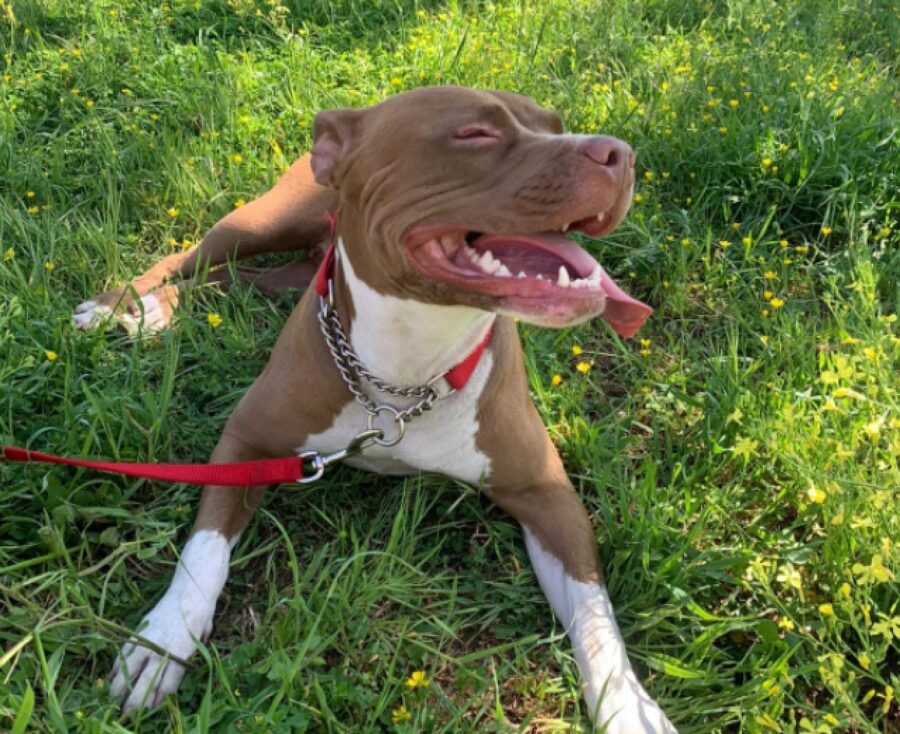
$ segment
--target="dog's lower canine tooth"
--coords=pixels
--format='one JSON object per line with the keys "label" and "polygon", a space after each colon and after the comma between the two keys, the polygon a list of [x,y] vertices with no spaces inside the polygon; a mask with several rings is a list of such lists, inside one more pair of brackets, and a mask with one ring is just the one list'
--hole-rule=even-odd
{"label": "dog's lower canine tooth", "polygon": [[568,230],[570,225],[570,223],[566,223],[561,227],[561,231],[565,234]]}
{"label": "dog's lower canine tooth", "polygon": [[570,283],[570,277],[568,272],[565,266],[561,265],[559,268],[557,284],[562,287],[569,287]]}
{"label": "dog's lower canine tooth", "polygon": [[608,213],[605,211],[598,213],[596,216],[597,221],[603,221]]}
{"label": "dog's lower canine tooth", "polygon": [[487,272],[492,272],[488,269],[494,263],[494,258],[490,250],[485,250],[482,254],[477,261],[477,265]]}
{"label": "dog's lower canine tooth", "polygon": [[601,267],[598,265],[596,265],[590,275],[588,279],[591,282],[599,284],[601,277]]}

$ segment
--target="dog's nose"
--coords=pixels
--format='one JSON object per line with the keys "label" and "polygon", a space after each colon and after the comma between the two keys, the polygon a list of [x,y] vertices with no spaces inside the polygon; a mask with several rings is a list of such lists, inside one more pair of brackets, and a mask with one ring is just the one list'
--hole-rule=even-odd
{"label": "dog's nose", "polygon": [[597,164],[609,168],[613,173],[620,174],[629,168],[633,168],[635,163],[635,157],[631,148],[626,142],[616,138],[607,136],[593,136],[588,138],[582,143],[581,151]]}

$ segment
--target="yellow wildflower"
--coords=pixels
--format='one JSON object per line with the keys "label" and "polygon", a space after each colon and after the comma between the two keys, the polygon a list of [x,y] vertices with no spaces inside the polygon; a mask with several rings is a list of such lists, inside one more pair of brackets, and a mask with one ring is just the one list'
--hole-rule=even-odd
{"label": "yellow wildflower", "polygon": [[573,345],[571,349],[574,356],[578,356],[582,354],[583,350],[582,347],[576,344],[577,345]]}
{"label": "yellow wildflower", "polygon": [[811,484],[807,492],[807,497],[809,501],[815,504],[823,504],[827,496],[825,491],[818,488]]}
{"label": "yellow wildflower", "polygon": [[15,257],[15,250],[11,246],[3,252],[3,259],[5,263],[11,260]]}
{"label": "yellow wildflower", "polygon": [[853,565],[852,570],[857,577],[857,581],[862,584],[881,583],[893,580],[894,576],[893,572],[883,565],[883,558],[881,554],[874,554],[869,565],[864,565],[857,562]]}
{"label": "yellow wildflower", "polygon": [[49,350],[45,350],[45,356],[48,362],[53,362],[58,359],[58,355],[56,352]]}
{"label": "yellow wildflower", "polygon": [[56,267],[54,263],[49,261],[48,261],[44,263],[44,268],[48,273],[53,271]]}
{"label": "yellow wildflower", "polygon": [[243,161],[243,157],[240,153],[236,153],[231,156],[231,161],[234,163],[238,164],[242,162]]}
{"label": "yellow wildflower", "polygon": [[777,309],[781,308],[784,304],[784,302],[781,298],[775,297],[769,300],[769,302],[772,308]]}
{"label": "yellow wildflower", "polygon": [[223,320],[219,314],[215,313],[209,313],[207,316],[207,321],[209,325],[213,328],[218,328],[222,324]]}
{"label": "yellow wildflower", "polygon": [[410,688],[427,687],[430,685],[430,681],[426,676],[425,671],[414,671],[406,681],[405,685]]}
{"label": "yellow wildflower", "polygon": [[844,387],[838,387],[833,394],[835,398],[849,398],[862,401],[866,400],[865,396],[858,392],[852,389]]}
{"label": "yellow wildflower", "polygon": [[166,210],[166,214],[171,218],[175,218],[179,215],[179,211],[176,207],[171,207]]}
{"label": "yellow wildflower", "polygon": [[562,383],[562,377],[558,374],[554,374],[551,379],[551,385],[555,387]]}
{"label": "yellow wildflower", "polygon": [[829,603],[824,603],[819,605],[819,611],[822,615],[827,617],[830,616],[834,616],[834,612],[833,605]]}
{"label": "yellow wildflower", "polygon": [[822,226],[820,230],[822,235],[826,236],[830,235],[833,231],[831,227],[827,226]]}
{"label": "yellow wildflower", "polygon": [[576,365],[576,369],[583,374],[587,374],[591,368],[591,364],[583,361],[581,361]]}

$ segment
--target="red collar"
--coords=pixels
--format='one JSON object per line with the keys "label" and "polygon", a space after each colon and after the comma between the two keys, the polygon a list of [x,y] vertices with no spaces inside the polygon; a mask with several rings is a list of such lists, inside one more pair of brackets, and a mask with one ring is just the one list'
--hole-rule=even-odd
{"label": "red collar", "polygon": [[[493,325],[487,331],[484,337],[464,359],[445,373],[443,377],[453,390],[460,390],[467,384],[483,353],[491,337]],[[331,242],[314,280],[314,288],[320,297],[327,298],[329,290],[329,284],[333,277],[336,259],[336,249],[334,241]]]}

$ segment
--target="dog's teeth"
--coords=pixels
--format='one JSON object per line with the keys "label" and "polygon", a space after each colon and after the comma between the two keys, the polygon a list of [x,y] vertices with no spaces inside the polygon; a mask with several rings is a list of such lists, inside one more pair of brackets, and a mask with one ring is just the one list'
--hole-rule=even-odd
{"label": "dog's teeth", "polygon": [[527,274],[523,271],[520,271],[517,276],[517,278],[522,279],[527,278]]}
{"label": "dog's teeth", "polygon": [[566,223],[561,227],[561,231],[565,234],[568,230],[570,225],[570,223]]}
{"label": "dog's teeth", "polygon": [[494,258],[490,250],[485,250],[482,254],[477,261],[478,266],[482,269],[487,272],[492,272],[488,269],[494,263]]}
{"label": "dog's teeth", "polygon": [[596,219],[601,222],[605,219],[607,215],[607,211],[602,211],[596,215]]}
{"label": "dog's teeth", "polygon": [[568,272],[565,266],[561,265],[559,268],[557,283],[558,286],[563,287],[569,287],[570,283],[570,277]]}
{"label": "dog's teeth", "polygon": [[474,255],[477,259],[477,251],[468,244],[463,244],[463,251],[466,256],[470,258]]}
{"label": "dog's teeth", "polygon": [[601,278],[601,267],[597,264],[589,276],[588,280],[593,283],[599,285]]}
{"label": "dog's teeth", "polygon": [[543,274],[539,273],[536,277],[537,280],[544,280],[544,278]]}
{"label": "dog's teeth", "polygon": [[502,277],[512,277],[512,274],[508,267],[505,264],[501,263],[499,268],[496,273],[497,276]]}

